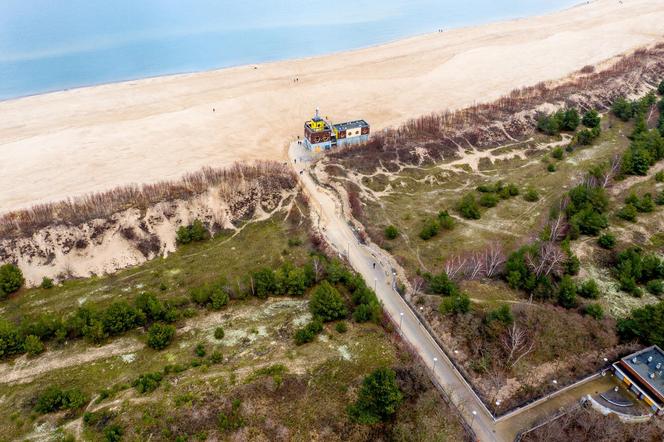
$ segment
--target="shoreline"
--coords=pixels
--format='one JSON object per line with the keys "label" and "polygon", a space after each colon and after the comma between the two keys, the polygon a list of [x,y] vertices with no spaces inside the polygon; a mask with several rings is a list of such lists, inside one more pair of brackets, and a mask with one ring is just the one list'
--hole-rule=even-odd
{"label": "shoreline", "polygon": [[418,35],[373,46],[335,53],[192,73],[176,74],[78,88],[0,101],[0,147],[9,160],[0,166],[0,212],[7,212],[45,202],[74,197],[132,183],[148,183],[176,178],[205,166],[220,167],[239,161],[262,159],[284,160],[286,144],[300,134],[302,124],[317,106],[335,122],[365,118],[375,131],[430,113],[456,109],[493,100],[519,87],[561,79],[589,64],[596,65],[637,48],[663,40],[664,5],[656,0],[597,0],[588,4],[582,3],[554,13]]}
{"label": "shoreline", "polygon": [[[412,34],[387,40],[381,42],[348,49],[344,49],[306,56],[287,57],[275,60],[266,60],[253,63],[233,64],[206,69],[159,74],[99,83],[84,84],[63,89],[57,89],[6,98],[0,98],[0,103],[46,95],[69,92],[83,89],[158,79],[161,78],[182,77],[199,74],[212,73],[238,68],[269,65],[274,63],[308,61],[323,57],[339,56],[352,53],[357,51],[368,50],[400,42],[417,39],[438,34],[437,30]],[[497,24],[542,17],[553,13],[566,11],[588,4],[581,0],[576,4],[560,9],[554,9],[535,14],[505,18],[490,19],[472,24],[464,24],[456,27],[442,28],[446,32],[463,30],[490,24]],[[598,0],[589,0],[590,5]]]}

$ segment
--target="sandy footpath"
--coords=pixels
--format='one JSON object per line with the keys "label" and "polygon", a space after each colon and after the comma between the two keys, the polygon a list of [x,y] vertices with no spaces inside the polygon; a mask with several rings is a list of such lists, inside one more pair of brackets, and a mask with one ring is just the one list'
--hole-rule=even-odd
{"label": "sandy footpath", "polygon": [[120,184],[174,178],[205,165],[220,166],[239,160],[263,158],[285,159],[288,141],[301,133],[302,124],[317,106],[334,121],[365,118],[377,129],[423,114],[491,100],[517,87],[534,84],[539,81],[560,78],[588,64],[595,64],[637,47],[664,39],[664,0],[599,0],[553,14],[425,35],[371,48],[312,58],[98,86],[0,102],[0,211],[108,188]]}

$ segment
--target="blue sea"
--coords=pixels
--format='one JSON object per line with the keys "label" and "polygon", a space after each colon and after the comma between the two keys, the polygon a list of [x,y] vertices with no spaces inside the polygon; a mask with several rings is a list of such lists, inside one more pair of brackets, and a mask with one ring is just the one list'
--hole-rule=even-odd
{"label": "blue sea", "polygon": [[188,72],[315,55],[363,47],[423,33],[510,18],[539,14],[571,6],[580,0],[236,0],[0,0],[0,100],[84,86],[170,74]]}

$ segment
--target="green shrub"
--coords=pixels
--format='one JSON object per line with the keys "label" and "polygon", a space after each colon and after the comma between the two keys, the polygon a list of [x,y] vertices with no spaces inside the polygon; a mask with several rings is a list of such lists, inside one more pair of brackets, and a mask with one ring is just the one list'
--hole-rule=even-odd
{"label": "green shrub", "polygon": [[176,235],[176,242],[179,244],[187,244],[192,242],[201,241],[208,239],[210,235],[208,231],[200,220],[195,219],[192,224],[186,226],[182,226],[177,230]]}
{"label": "green shrub", "polygon": [[151,373],[147,373],[139,376],[132,384],[132,385],[139,393],[143,394],[151,392],[158,388],[163,378],[162,374],[159,372],[155,372]]}
{"label": "green shrub", "polygon": [[592,304],[587,304],[584,308],[584,314],[588,315],[594,318],[595,319],[599,320],[603,319],[604,315],[603,309],[601,305],[599,304],[594,303]]}
{"label": "green shrub", "polygon": [[537,191],[533,188],[528,188],[525,193],[523,197],[525,201],[531,202],[535,202],[539,200],[539,195]]}
{"label": "green shrub", "polygon": [[214,364],[218,364],[222,362],[223,360],[223,356],[221,352],[217,350],[214,350],[210,356],[210,363]]}
{"label": "green shrub", "polygon": [[222,340],[224,338],[225,334],[224,329],[221,327],[216,327],[214,333],[214,338],[218,340]]}
{"label": "green shrub", "polygon": [[345,318],[348,314],[347,310],[342,297],[336,289],[327,281],[323,281],[312,293],[309,304],[309,309],[313,315],[321,318],[323,322],[333,321],[339,319]]}
{"label": "green shrub", "polygon": [[393,225],[390,225],[385,228],[384,233],[385,237],[390,240],[393,240],[397,238],[399,233],[397,227]]}
{"label": "green shrub", "polygon": [[628,204],[619,210],[616,214],[619,218],[632,222],[636,221],[637,213],[638,213],[636,208],[631,204]]}
{"label": "green shrub", "polygon": [[445,211],[440,211],[438,215],[438,220],[440,227],[446,230],[451,230],[453,229],[455,224],[454,220],[450,214],[449,215],[448,211],[444,210]]}
{"label": "green shrub", "polygon": [[11,294],[19,290],[24,283],[24,278],[20,269],[13,264],[5,264],[0,267],[0,300]]}
{"label": "green shrub", "polygon": [[386,421],[392,417],[397,411],[403,400],[403,396],[396,381],[396,375],[394,371],[388,368],[379,368],[374,371],[364,379],[358,393],[358,397],[355,403],[350,406],[348,410],[350,416],[353,421],[363,424],[371,425]]}
{"label": "green shrub", "polygon": [[461,215],[463,217],[467,219],[480,219],[481,216],[477,202],[473,194],[466,194],[460,201],[457,206],[457,209]]}
{"label": "green shrub", "polygon": [[167,347],[171,342],[175,334],[175,327],[172,325],[168,325],[159,323],[155,323],[150,326],[148,331],[147,344],[150,348],[157,350],[161,350]]}
{"label": "green shrub", "polygon": [[598,238],[598,245],[603,248],[606,249],[612,249],[615,247],[616,241],[615,235],[611,233],[605,233]]}
{"label": "green shrub", "polygon": [[543,115],[538,118],[537,129],[547,135],[552,136],[556,135],[560,133],[560,125],[554,116],[547,115]]}
{"label": "green shrub", "polygon": [[70,389],[63,389],[53,386],[49,387],[38,397],[34,408],[36,412],[44,414],[62,410],[72,409],[78,409],[82,407],[86,404],[87,400],[86,396],[79,390],[74,388]]}
{"label": "green shrub", "polygon": [[35,356],[42,353],[45,349],[44,345],[38,336],[32,335],[27,335],[24,341],[24,349],[27,354],[31,356]]}
{"label": "green shrub", "polygon": [[663,190],[659,193],[658,193],[655,199],[655,203],[658,205],[664,205],[664,190]]}
{"label": "green shrub", "polygon": [[547,167],[547,171],[552,173],[556,171],[556,166],[553,164],[548,164]]}
{"label": "green shrub", "polygon": [[347,324],[343,321],[339,321],[335,326],[335,330],[339,333],[342,334],[347,332],[348,328]]}
{"label": "green shrub", "polygon": [[200,286],[190,290],[190,295],[193,302],[199,305],[208,307],[214,310],[220,310],[228,304],[230,297],[226,290],[226,281],[223,279],[220,280]]}
{"label": "green shrub", "polygon": [[662,80],[659,84],[657,90],[660,95],[664,95],[664,80]]}
{"label": "green shrub", "polygon": [[644,213],[648,213],[652,212],[655,208],[655,204],[652,197],[651,193],[646,193],[642,198],[637,201],[634,205],[638,212]]}
{"label": "green shrub", "polygon": [[486,323],[499,322],[505,325],[510,325],[514,322],[514,317],[508,304],[504,304],[496,309],[490,311],[486,316]]}
{"label": "green shrub", "polygon": [[572,308],[577,306],[576,298],[576,286],[570,277],[566,275],[561,280],[558,287],[558,303],[562,306],[566,308]]}
{"label": "green shrub", "polygon": [[594,140],[600,135],[601,131],[599,127],[596,127],[592,129],[584,129],[577,132],[576,136],[576,140],[578,144],[583,145],[591,145]]}
{"label": "green shrub", "polygon": [[306,325],[296,331],[295,336],[295,341],[296,345],[302,345],[306,343],[311,342],[318,334],[322,332],[323,328],[322,322],[318,319],[314,319]]}
{"label": "green shrub", "polygon": [[429,278],[429,288],[430,292],[434,294],[446,296],[450,296],[458,294],[458,288],[456,284],[450,279],[445,271],[443,271],[437,275],[433,276]]}
{"label": "green shrub", "polygon": [[234,399],[231,404],[231,409],[230,413],[219,412],[218,417],[218,422],[219,428],[223,431],[235,431],[244,426],[245,424],[244,420],[241,415],[240,410],[241,403],[239,399]]}
{"label": "green shrub", "polygon": [[633,105],[633,103],[627,100],[623,97],[621,97],[614,101],[611,110],[614,115],[624,121],[628,121],[634,116],[635,112]]}
{"label": "green shrub", "polygon": [[623,319],[619,319],[617,325],[617,329],[620,336],[624,341],[638,340],[645,345],[653,345],[664,346],[664,301],[661,301],[656,304],[646,306],[632,310],[629,316]]}
{"label": "green shrub", "polygon": [[300,237],[297,237],[293,238],[289,238],[288,241],[288,246],[292,248],[292,247],[296,247],[302,245],[303,243],[302,239],[298,238]]}
{"label": "green shrub", "polygon": [[113,424],[108,426],[104,430],[104,434],[105,442],[118,442],[122,440],[123,430],[121,426],[117,424]]}
{"label": "green shrub", "polygon": [[597,111],[593,109],[585,113],[582,120],[583,125],[589,128],[595,128],[600,126],[601,121],[601,117]]}
{"label": "green shrub", "polygon": [[23,338],[17,327],[11,323],[0,318],[0,359],[9,357],[24,352]]}
{"label": "green shrub", "polygon": [[647,290],[652,294],[656,296],[660,296],[664,291],[664,282],[660,279],[656,279],[649,281],[646,286]]}
{"label": "green shrub", "polygon": [[656,173],[654,177],[656,182],[664,182],[664,171],[660,171]]}
{"label": "green shrub", "polygon": [[419,234],[419,236],[421,239],[426,241],[435,236],[439,233],[440,225],[437,219],[427,219],[422,229]]}
{"label": "green shrub", "polygon": [[598,299],[600,295],[599,287],[595,280],[590,279],[584,282],[577,288],[577,292],[581,297],[589,299]]}
{"label": "green shrub", "polygon": [[40,286],[43,289],[48,289],[53,288],[54,284],[53,279],[47,277],[43,277]]}
{"label": "green shrub", "polygon": [[439,307],[440,313],[444,315],[453,314],[464,314],[469,312],[471,308],[471,302],[469,297],[465,293],[459,294],[444,298]]}
{"label": "green shrub", "polygon": [[564,151],[562,147],[557,147],[553,149],[551,155],[552,157],[558,160],[562,160],[564,155]]}
{"label": "green shrub", "polygon": [[264,268],[252,273],[251,277],[253,284],[255,296],[261,299],[267,298],[270,294],[274,294],[277,285],[276,278],[273,270],[268,268]]}
{"label": "green shrub", "polygon": [[358,323],[371,322],[377,322],[380,317],[381,308],[379,303],[377,301],[358,305],[353,312],[353,320]]}
{"label": "green shrub", "polygon": [[498,204],[499,200],[498,196],[496,194],[490,193],[485,193],[480,197],[479,204],[484,207],[489,208],[494,207]]}
{"label": "green shrub", "polygon": [[195,348],[194,350],[194,354],[199,357],[203,357],[206,355],[206,351],[205,347],[203,343],[198,343]]}

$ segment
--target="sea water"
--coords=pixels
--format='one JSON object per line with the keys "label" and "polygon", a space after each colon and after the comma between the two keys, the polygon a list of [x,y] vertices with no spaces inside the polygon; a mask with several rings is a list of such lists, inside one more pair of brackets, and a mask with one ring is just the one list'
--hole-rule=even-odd
{"label": "sea water", "polygon": [[0,0],[0,100],[77,87],[177,73],[191,72],[284,59],[303,57],[363,47],[423,33],[492,21],[543,13],[574,5],[578,0],[252,0]]}

